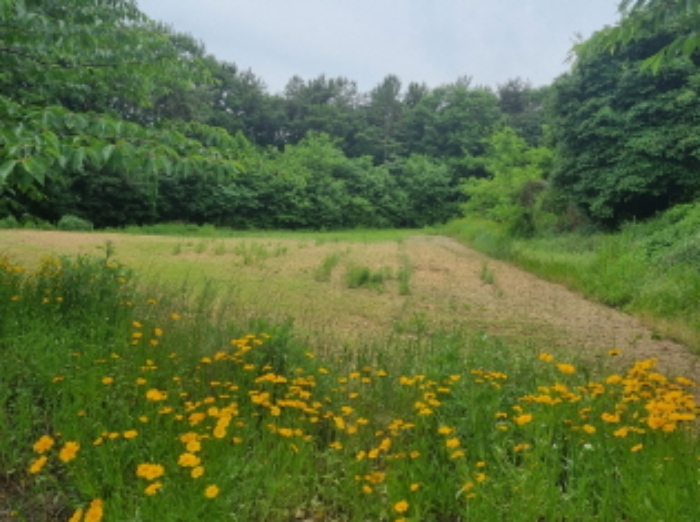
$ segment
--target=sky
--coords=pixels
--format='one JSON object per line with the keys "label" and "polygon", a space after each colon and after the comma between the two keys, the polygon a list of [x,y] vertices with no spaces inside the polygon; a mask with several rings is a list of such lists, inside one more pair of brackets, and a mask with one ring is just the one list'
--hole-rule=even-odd
{"label": "sky", "polygon": [[170,25],[179,32],[188,33],[205,44],[208,52],[221,60],[235,63],[241,69],[249,69],[265,83],[270,93],[280,93],[293,75],[308,80],[321,76],[343,77],[356,81],[361,92],[368,92],[389,74],[396,74],[405,86],[412,82],[425,82],[430,88],[453,82],[463,76],[471,76],[473,85],[496,86],[516,77],[528,80],[535,86],[545,85],[568,70],[567,55],[578,34],[586,38],[596,31],[617,21],[617,0],[139,0],[139,8],[150,17]]}

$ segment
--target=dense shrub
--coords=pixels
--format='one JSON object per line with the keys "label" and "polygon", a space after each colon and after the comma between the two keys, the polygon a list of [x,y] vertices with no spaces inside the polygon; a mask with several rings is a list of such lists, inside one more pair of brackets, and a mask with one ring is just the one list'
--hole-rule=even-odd
{"label": "dense shrub", "polygon": [[59,221],[57,225],[59,230],[70,231],[90,231],[94,229],[92,222],[72,215],[64,215]]}

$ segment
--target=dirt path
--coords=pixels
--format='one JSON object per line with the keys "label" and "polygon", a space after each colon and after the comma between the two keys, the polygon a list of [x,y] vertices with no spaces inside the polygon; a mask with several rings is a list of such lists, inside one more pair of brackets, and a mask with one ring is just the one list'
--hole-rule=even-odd
{"label": "dirt path", "polygon": [[[137,268],[150,266],[164,273],[174,265],[187,266],[187,270],[202,272],[227,284],[236,285],[239,295],[252,309],[292,316],[307,330],[326,330],[380,334],[392,331],[398,321],[421,315],[435,321],[457,324],[506,338],[510,342],[528,343],[539,349],[577,351],[586,359],[604,356],[609,349],[620,349],[622,362],[657,357],[662,370],[700,380],[699,358],[677,343],[653,338],[652,333],[633,317],[589,301],[559,285],[546,282],[508,264],[491,259],[448,238],[436,236],[416,236],[404,241],[388,241],[379,243],[337,242],[328,243],[316,242],[311,234],[308,239],[240,239],[210,240],[227,252],[214,252],[214,246],[200,253],[192,246],[202,240],[165,237],[23,231],[0,231],[0,255],[6,253],[21,262],[36,260],[43,255],[92,252],[107,240],[114,242],[121,260]],[[375,268],[390,266],[396,271],[407,259],[412,269],[410,295],[402,295],[394,289],[380,293],[369,290],[349,290],[344,283],[341,266],[335,269],[331,283],[314,281],[313,274],[324,258],[334,252],[344,252],[344,263],[359,263]],[[284,245],[284,254],[250,266],[242,264],[234,253],[235,246],[243,242]],[[174,245],[191,249],[177,255],[173,253]]]}
{"label": "dirt path", "polygon": [[[413,240],[417,247],[414,251],[418,279],[425,285],[431,285],[436,292],[449,298],[466,299],[472,306],[470,313],[492,325],[502,324],[504,329],[513,333],[544,337],[553,343],[553,348],[565,348],[579,350],[585,355],[606,353],[610,349],[619,349],[624,362],[656,357],[660,368],[673,374],[700,377],[700,359],[683,346],[675,342],[653,338],[652,332],[631,316],[588,300],[558,284],[547,282],[513,266],[490,258],[448,238],[440,237],[418,237]],[[486,283],[483,276],[484,269],[493,276],[493,284]],[[433,244],[433,249],[424,249],[424,244]]]}

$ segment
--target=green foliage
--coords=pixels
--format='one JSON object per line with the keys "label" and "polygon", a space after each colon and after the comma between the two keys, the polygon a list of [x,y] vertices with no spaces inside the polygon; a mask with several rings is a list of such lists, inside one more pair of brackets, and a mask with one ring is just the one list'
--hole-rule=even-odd
{"label": "green foliage", "polygon": [[71,215],[65,215],[58,221],[57,226],[58,230],[73,231],[90,231],[94,229],[93,225],[90,221]]}
{"label": "green foliage", "polygon": [[411,293],[410,282],[413,271],[409,258],[407,256],[403,256],[401,265],[397,275],[400,295],[410,295]]}
{"label": "green foliage", "polygon": [[231,137],[223,130],[196,124],[172,124],[165,128],[144,127],[105,115],[74,113],[58,106],[27,109],[7,98],[0,97],[0,145],[0,188],[33,193],[48,179],[63,182],[91,173],[113,173],[128,172],[131,179],[149,183],[155,198],[157,194],[158,180],[161,176],[187,176],[195,172],[213,177],[230,177],[244,169],[240,160],[251,151],[244,137]]}
{"label": "green foliage", "polygon": [[422,154],[435,158],[445,158],[458,179],[480,173],[479,169],[473,170],[464,160],[465,155],[472,157],[482,156],[485,148],[483,140],[492,134],[502,117],[498,98],[490,89],[478,87],[473,89],[470,78],[463,78],[452,84],[441,86],[431,91],[420,93],[415,105],[407,110],[401,122],[401,133],[406,150],[412,153]]}
{"label": "green foliage", "polygon": [[385,280],[390,279],[392,275],[390,269],[386,267],[377,270],[373,270],[366,266],[355,265],[351,265],[347,268],[345,276],[346,284],[348,288],[360,288],[365,287],[379,291],[383,290]]}
{"label": "green foliage", "polygon": [[244,241],[236,245],[233,250],[234,253],[241,258],[241,263],[244,265],[254,265],[262,263],[267,259],[271,257],[278,257],[287,253],[287,248],[281,245],[275,245],[273,249],[271,245],[264,245],[256,242],[252,242],[249,244]]}
{"label": "green foliage", "polygon": [[174,36],[168,29],[153,22],[140,12],[135,0],[110,0],[102,2],[75,0],[58,3],[48,0],[27,1],[21,0],[4,0],[0,6],[0,24],[3,28],[3,44],[0,48],[2,71],[0,78],[0,95],[16,97],[29,104],[45,103],[52,104],[60,103],[81,110],[91,109],[108,110],[121,106],[136,107],[149,104],[155,96],[164,94],[174,87],[186,85],[197,79],[206,79],[206,74],[195,61],[185,59],[173,40]]}
{"label": "green foliage", "polygon": [[679,55],[692,56],[700,47],[700,38],[694,29],[700,16],[700,4],[696,0],[677,2],[670,2],[663,0],[621,0],[618,7],[621,17],[620,22],[612,27],[607,27],[597,33],[588,41],[577,44],[572,51],[580,59],[584,59],[592,54],[606,53],[614,54],[636,40],[644,38],[649,34],[658,33],[668,28],[691,27],[692,31],[684,31],[676,33],[671,41],[667,42],[659,49],[647,50],[643,55],[642,69],[650,69],[657,74],[661,67],[667,64]]}
{"label": "green foliage", "polygon": [[[348,79],[320,77],[306,82],[296,77],[290,80],[283,96],[267,95],[264,84],[253,74],[208,56],[200,42],[147,19],[133,0],[111,0],[98,3],[76,0],[60,5],[48,0],[5,0],[0,6],[0,25],[4,30],[0,58],[0,193],[16,214],[29,213],[52,223],[67,214],[83,216],[99,227],[178,221],[242,228],[301,228],[332,229],[357,227],[426,226],[459,215],[460,179],[470,174],[462,159],[465,152],[477,156],[483,148],[480,142],[501,117],[497,96],[488,89],[472,88],[467,78],[434,90],[413,83],[404,94],[400,79],[390,75],[365,96],[358,93],[356,84]],[[267,152],[256,146],[276,146]]]}
{"label": "green foliage", "polygon": [[649,217],[676,204],[691,200],[700,188],[700,162],[698,155],[700,145],[695,132],[697,118],[700,113],[700,99],[696,94],[700,81],[696,65],[688,57],[671,60],[656,75],[636,67],[644,57],[662,48],[674,35],[669,33],[657,33],[631,42],[616,54],[594,53],[582,57],[570,73],[557,80],[553,87],[552,111],[553,119],[551,128],[556,150],[552,181],[553,185],[598,223],[615,226],[624,221]]}
{"label": "green foliage", "polygon": [[10,215],[0,219],[0,228],[5,229],[14,229],[21,228],[21,224],[19,222],[14,216]]}
{"label": "green foliage", "polygon": [[505,127],[486,140],[487,152],[481,161],[488,173],[487,178],[468,178],[462,186],[469,199],[464,205],[465,214],[473,213],[501,223],[505,223],[515,232],[527,236],[531,231],[531,227],[528,223],[537,206],[538,194],[547,187],[544,178],[551,162],[552,151],[545,147],[529,147],[523,139],[510,127]]}
{"label": "green foliage", "polygon": [[337,266],[340,261],[342,257],[342,253],[336,252],[325,257],[321,265],[315,270],[314,275],[314,280],[321,282],[326,282],[330,281],[331,276],[333,269]]}

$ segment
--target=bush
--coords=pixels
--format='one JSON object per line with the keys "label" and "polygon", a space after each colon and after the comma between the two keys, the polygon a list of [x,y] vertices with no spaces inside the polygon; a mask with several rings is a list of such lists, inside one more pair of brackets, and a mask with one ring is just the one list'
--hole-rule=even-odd
{"label": "bush", "polygon": [[0,229],[11,229],[22,228],[19,222],[14,216],[10,215],[6,217],[1,219],[0,220]]}
{"label": "bush", "polygon": [[72,215],[64,215],[59,221],[57,225],[59,230],[70,231],[92,231],[94,227],[92,222]]}

